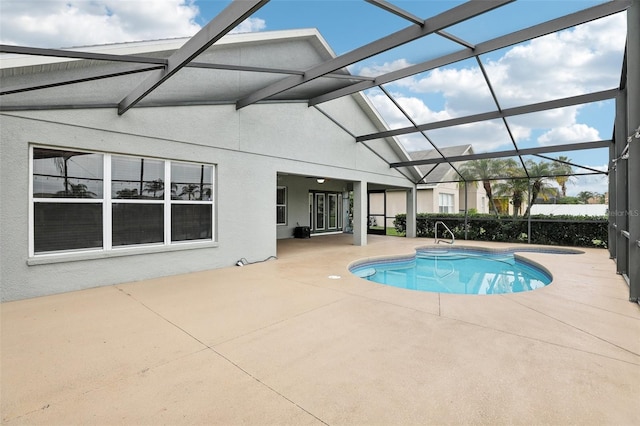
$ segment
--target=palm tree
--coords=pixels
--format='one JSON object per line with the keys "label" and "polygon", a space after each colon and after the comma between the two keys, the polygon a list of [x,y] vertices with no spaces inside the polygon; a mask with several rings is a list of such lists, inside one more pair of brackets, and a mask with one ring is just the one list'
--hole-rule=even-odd
{"label": "palm tree", "polygon": [[483,186],[487,195],[490,210],[492,210],[497,216],[498,212],[494,204],[492,186],[491,180],[498,176],[504,164],[504,161],[497,159],[479,159],[466,162],[457,170],[465,180],[474,180],[474,179],[482,181]]}
{"label": "palm tree", "polygon": [[124,199],[133,199],[138,198],[138,189],[136,188],[131,189],[127,188],[126,188],[116,192],[117,198]]}
{"label": "palm tree", "polygon": [[53,161],[60,174],[64,177],[64,191],[67,195],[70,193],[69,189],[68,166],[68,160],[74,155],[69,153],[65,152],[61,156],[53,157]]}
{"label": "palm tree", "polygon": [[71,190],[59,191],[57,194],[58,196],[74,198],[94,198],[98,195],[90,190],[89,192],[87,185],[81,183],[77,184],[69,183],[68,184],[71,188]]}
{"label": "palm tree", "polygon": [[555,176],[555,181],[560,185],[562,196],[566,198],[566,186],[572,177],[573,176],[567,176],[573,174],[573,167],[568,163],[572,160],[565,156],[560,156],[556,159],[559,161],[554,162],[552,166],[552,173],[560,175],[565,175],[563,176]]}
{"label": "palm tree", "polygon": [[593,198],[595,195],[595,193],[591,191],[581,191],[581,192],[577,194],[577,198],[585,204],[587,204],[589,199]]}
{"label": "palm tree", "polygon": [[528,184],[526,180],[516,178],[522,176],[522,170],[514,159],[501,160],[500,166],[502,175],[506,173],[511,178],[495,184],[495,194],[501,197],[510,197],[513,205],[513,214],[514,218],[520,213],[521,207],[527,192],[528,192]]}
{"label": "palm tree", "polygon": [[178,195],[181,196],[186,195],[188,196],[188,200],[196,199],[197,199],[196,193],[200,193],[199,186],[200,185],[193,184],[189,184],[187,185],[182,187],[182,192]]}
{"label": "palm tree", "polygon": [[532,160],[528,160],[524,163],[527,169],[530,177],[531,197],[531,201],[524,216],[529,216],[530,214],[531,207],[539,196],[546,200],[548,199],[550,195],[557,195],[557,190],[549,185],[549,177],[552,173],[552,167],[549,163],[544,161],[538,162]]}
{"label": "palm tree", "polygon": [[212,192],[211,188],[204,188],[201,192],[201,199],[203,196],[205,200],[211,200],[211,196]]}
{"label": "palm tree", "polygon": [[164,183],[162,179],[159,178],[152,181],[148,182],[145,183],[144,187],[144,191],[148,192],[153,194],[153,198],[156,198],[156,195],[158,191],[160,191],[164,190]]}
{"label": "palm tree", "polygon": [[520,213],[523,203],[528,192],[528,183],[527,179],[510,179],[500,182],[495,185],[495,191],[497,195],[511,197],[513,205],[513,216],[514,218]]}

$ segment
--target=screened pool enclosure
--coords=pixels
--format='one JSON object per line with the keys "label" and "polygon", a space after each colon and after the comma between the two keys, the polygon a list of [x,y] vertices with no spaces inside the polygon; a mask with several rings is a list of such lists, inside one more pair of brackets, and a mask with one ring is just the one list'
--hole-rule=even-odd
{"label": "screened pool enclosure", "polygon": [[[239,0],[224,3],[218,15],[167,58],[150,55],[98,52],[89,47],[64,49],[2,45],[1,115],[27,111],[111,109],[124,122],[132,109],[208,105],[230,105],[238,113],[262,104],[304,103],[350,134],[354,143],[366,148],[415,185],[435,183],[447,171],[456,184],[490,181],[521,181],[529,190],[535,179],[565,177],[575,183],[601,185],[608,194],[609,235],[608,250],[629,286],[631,302],[640,298],[640,65],[640,0],[560,1],[552,8],[542,8],[536,2],[511,0],[426,2],[370,0],[355,2],[290,2],[259,0]],[[352,38],[337,40],[329,28],[317,28],[336,53],[311,67],[294,57],[277,68],[260,63],[265,59],[256,55],[239,64],[220,55],[219,62],[200,56],[246,19],[265,13],[287,13],[287,8],[308,9],[307,19],[288,28],[267,28],[277,30],[314,26],[313,8],[331,8],[341,29],[351,28]],[[142,205],[113,200],[121,218],[115,224],[124,228],[115,244],[128,238],[126,214],[160,218],[163,200],[153,200],[153,188],[137,185],[123,167],[122,175],[109,176],[126,199],[144,191],[151,199]],[[375,108],[388,129],[370,133],[355,133],[350,127],[350,117],[332,113],[331,104],[351,95],[364,96]],[[212,228],[199,229],[195,222],[212,220],[209,213],[201,213],[214,201],[182,195],[178,201],[166,201],[168,211],[195,217],[193,228],[176,229],[173,239],[188,239]],[[192,173],[179,170],[179,163],[146,164],[160,179],[162,173],[183,175],[181,186],[212,186],[214,172],[206,165]],[[492,159],[507,160],[509,165],[486,176],[470,172],[480,161]],[[230,71],[239,73],[241,83],[233,89],[216,83],[218,76]],[[97,81],[118,81],[121,91],[84,89]],[[59,70],[79,59],[91,64],[70,77]],[[447,148],[470,144],[473,153],[450,156]],[[27,62],[31,56],[39,67],[16,68],[11,61]],[[408,236],[415,232],[415,211],[408,211]],[[433,150],[430,158],[412,159],[411,152]],[[47,200],[46,171],[42,170],[41,196]],[[609,30],[626,26],[626,37],[610,35]],[[56,248],[60,241],[40,240],[38,246]],[[278,192],[278,208],[284,208],[287,192]],[[46,210],[66,207],[44,202],[38,207]],[[337,206],[339,193],[325,196]],[[154,241],[163,237],[151,233],[143,237]],[[325,226],[339,226],[342,217]],[[51,154],[41,149],[36,154],[43,157]],[[68,191],[98,189],[69,187]],[[113,165],[127,160],[114,157]],[[199,81],[189,87],[184,80]],[[324,193],[313,196],[324,202]]]}

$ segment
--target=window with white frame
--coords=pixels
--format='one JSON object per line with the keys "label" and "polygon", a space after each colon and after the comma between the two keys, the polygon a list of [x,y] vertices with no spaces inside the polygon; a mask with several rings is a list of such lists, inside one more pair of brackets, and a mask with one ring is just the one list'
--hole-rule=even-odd
{"label": "window with white frame", "polygon": [[164,213],[165,209],[164,196],[164,161],[145,158],[119,156],[113,155],[111,159],[111,207],[112,247],[139,244],[164,243]]}
{"label": "window with white frame", "polygon": [[283,186],[277,186],[276,203],[276,209],[277,225],[287,225],[287,213],[286,209],[287,205],[287,188]]}
{"label": "window with white frame", "polygon": [[[143,245],[167,245],[187,241],[213,241],[213,187],[214,165],[180,162],[158,159],[41,147],[32,147],[32,224],[31,255],[87,250],[106,250]],[[170,188],[166,188],[165,182],[171,182]]]}
{"label": "window with white frame", "polygon": [[454,195],[445,193],[439,193],[439,213],[454,213]]}
{"label": "window with white frame", "polygon": [[212,240],[213,218],[213,166],[211,165],[175,162],[171,162],[169,168],[171,176],[171,209],[170,214],[171,234],[171,242],[194,240]]}

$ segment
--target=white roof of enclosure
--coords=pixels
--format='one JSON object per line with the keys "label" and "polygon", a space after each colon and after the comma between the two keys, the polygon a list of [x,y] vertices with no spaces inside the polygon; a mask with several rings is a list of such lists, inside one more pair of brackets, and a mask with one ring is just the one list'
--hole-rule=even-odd
{"label": "white roof of enclosure", "polygon": [[[626,25],[625,11],[632,1],[560,1],[561,7],[548,8],[535,2],[519,0],[420,2],[370,0],[357,3],[367,15],[366,27],[353,10],[353,2],[312,2],[314,7],[335,8],[336,16],[352,25],[354,37],[340,45],[344,53],[333,54],[325,29],[303,30],[276,31],[226,35],[242,21],[267,9],[282,7],[282,2],[262,0],[234,1],[191,38],[68,49],[52,49],[2,45],[0,110],[108,107],[124,115],[130,108],[168,105],[233,104],[238,110],[267,102],[303,102],[320,110],[350,133],[348,117],[333,117],[324,106],[339,98],[356,94],[360,101],[374,105],[386,126],[373,134],[353,134],[354,140],[377,152],[376,147],[395,139],[399,144],[395,152],[434,150],[438,155],[425,155],[423,159],[399,155],[407,161],[383,158],[418,183],[431,183],[430,174],[416,176],[417,166],[447,167],[482,158],[513,158],[520,169],[516,176],[532,177],[526,160],[559,161],[572,167],[573,175],[607,175],[608,149],[613,133],[616,98],[624,81],[625,38],[592,37],[584,52],[575,52],[571,39],[589,37],[612,26]],[[316,46],[275,67],[267,49],[261,54],[240,57],[228,53],[228,44],[272,42],[297,39]],[[474,153],[451,156],[448,147],[471,144]],[[225,80],[225,69],[241,72],[238,84]],[[352,16],[340,15],[344,3],[350,3]],[[100,90],[88,82],[103,81]],[[313,12],[303,26],[313,24]],[[73,78],[63,71],[74,69]],[[560,117],[572,117],[561,123]]]}

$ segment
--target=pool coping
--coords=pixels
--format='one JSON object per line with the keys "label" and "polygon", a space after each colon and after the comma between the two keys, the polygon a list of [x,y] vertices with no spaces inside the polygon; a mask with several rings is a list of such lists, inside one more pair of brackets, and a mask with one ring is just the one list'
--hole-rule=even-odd
{"label": "pool coping", "polygon": [[512,255],[516,260],[539,270],[549,278],[549,283],[545,287],[553,283],[554,277],[550,270],[546,267],[538,262],[516,252],[544,254],[585,254],[583,250],[573,248],[561,247],[554,248],[544,247],[517,246],[502,248],[491,248],[475,246],[444,246],[433,244],[431,245],[424,245],[416,247],[413,254],[402,254],[377,256],[360,259],[350,262],[347,266],[348,271],[359,278],[366,279],[367,275],[362,276],[353,272],[354,269],[366,266],[373,268],[377,265],[407,261],[407,262],[415,260],[421,252],[462,252],[482,254],[505,254]]}

